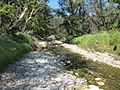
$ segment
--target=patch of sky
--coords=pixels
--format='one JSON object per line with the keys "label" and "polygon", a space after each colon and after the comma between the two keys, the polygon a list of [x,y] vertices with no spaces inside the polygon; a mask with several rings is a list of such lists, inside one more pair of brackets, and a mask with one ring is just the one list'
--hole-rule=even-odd
{"label": "patch of sky", "polygon": [[48,6],[49,6],[54,9],[60,8],[59,7],[59,5],[58,0],[50,0],[48,4]]}

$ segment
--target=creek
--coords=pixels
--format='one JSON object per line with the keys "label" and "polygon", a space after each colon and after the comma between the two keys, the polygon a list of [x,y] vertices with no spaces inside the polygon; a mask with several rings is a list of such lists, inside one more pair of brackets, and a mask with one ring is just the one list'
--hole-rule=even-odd
{"label": "creek", "polygon": [[51,50],[54,50],[54,54],[59,55],[60,55],[62,60],[65,64],[64,67],[68,70],[72,70],[74,72],[74,76],[75,75],[79,78],[83,78],[87,79],[88,86],[89,85],[94,85],[98,86],[103,89],[106,90],[120,90],[120,69],[118,68],[113,67],[106,64],[102,63],[95,61],[97,62],[90,61],[92,60],[87,60],[82,56],[76,53],[73,53],[62,47],[52,47],[55,48]]}
{"label": "creek", "polygon": [[[94,62],[91,60],[86,60],[86,58],[76,53],[73,53],[63,47],[56,45],[49,44],[46,49],[44,49],[41,51],[33,51],[26,54],[17,61],[15,63],[11,64],[6,68],[2,71],[0,71],[0,90],[116,90],[120,90],[120,68],[115,68],[106,64],[98,62]],[[88,89],[88,87],[90,88],[91,85],[92,87],[91,89]]]}

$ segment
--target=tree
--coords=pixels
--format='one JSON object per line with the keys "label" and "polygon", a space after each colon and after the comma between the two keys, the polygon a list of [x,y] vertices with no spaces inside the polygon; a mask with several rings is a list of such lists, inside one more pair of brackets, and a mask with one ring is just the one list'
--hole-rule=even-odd
{"label": "tree", "polygon": [[[44,36],[48,34],[47,25],[50,21],[51,15],[50,13],[51,11],[49,7],[47,5],[48,0],[2,0],[1,2],[0,15],[3,15],[0,18],[1,19],[1,23],[0,24],[8,25],[4,27],[8,28],[7,29],[7,33],[10,34],[15,35],[16,32],[30,33],[34,33],[39,34],[42,36]],[[3,22],[7,22],[9,24],[7,24]],[[9,20],[10,21],[5,21],[5,20]],[[2,27],[3,29],[3,25],[1,25]],[[4,9],[6,10],[3,10]],[[8,19],[5,19],[6,18]]]}
{"label": "tree", "polygon": [[120,28],[120,1],[118,0],[108,0],[109,2],[110,3],[118,7],[115,9],[115,11],[117,15],[116,19],[114,20],[112,24],[116,26],[118,28]]}
{"label": "tree", "polygon": [[2,2],[0,2],[0,33],[3,34],[2,32],[4,32],[4,34],[8,32],[8,28],[11,23],[12,20],[14,15],[13,16],[14,8],[10,5],[8,5]]}
{"label": "tree", "polygon": [[59,3],[61,7],[61,12],[57,12],[60,14],[61,14],[61,15],[64,19],[64,23],[66,30],[69,36],[70,35],[74,35],[72,34],[76,35],[80,35],[86,33],[87,33],[85,29],[86,24],[85,23],[87,20],[88,13],[86,12],[85,7],[85,1],[83,0],[78,0],[80,1],[76,0],[59,0]]}

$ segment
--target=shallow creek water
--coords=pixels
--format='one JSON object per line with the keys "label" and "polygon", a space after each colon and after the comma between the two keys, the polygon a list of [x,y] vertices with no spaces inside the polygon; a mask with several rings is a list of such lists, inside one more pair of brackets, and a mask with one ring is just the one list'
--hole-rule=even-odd
{"label": "shallow creek water", "polygon": [[60,55],[60,56],[62,60],[65,64],[65,68],[69,70],[73,70],[74,74],[79,78],[83,78],[87,79],[88,85],[94,85],[98,86],[103,89],[106,90],[120,90],[120,70],[119,68],[115,68],[110,66],[103,63],[95,62],[88,60],[87,60],[83,57],[75,53],[72,53],[70,52],[66,49],[62,47],[53,47],[52,49],[55,54]]}

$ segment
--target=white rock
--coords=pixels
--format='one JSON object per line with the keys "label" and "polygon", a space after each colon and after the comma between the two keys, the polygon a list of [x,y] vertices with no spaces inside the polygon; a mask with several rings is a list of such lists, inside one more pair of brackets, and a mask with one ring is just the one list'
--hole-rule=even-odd
{"label": "white rock", "polygon": [[105,85],[105,83],[103,82],[97,82],[97,84],[101,86]]}
{"label": "white rock", "polygon": [[61,81],[61,78],[55,78],[56,81]]}
{"label": "white rock", "polygon": [[103,78],[95,78],[96,81],[99,81]]}
{"label": "white rock", "polygon": [[39,63],[47,63],[47,60],[41,59],[36,59],[36,62]]}
{"label": "white rock", "polygon": [[38,45],[45,46],[46,48],[47,42],[42,41],[38,43],[40,44]]}
{"label": "white rock", "polygon": [[99,90],[99,87],[94,85],[89,85],[89,89],[87,90]]}
{"label": "white rock", "polygon": [[79,74],[77,73],[74,74],[77,76],[79,76]]}
{"label": "white rock", "polygon": [[72,62],[68,61],[67,61],[68,64]]}

